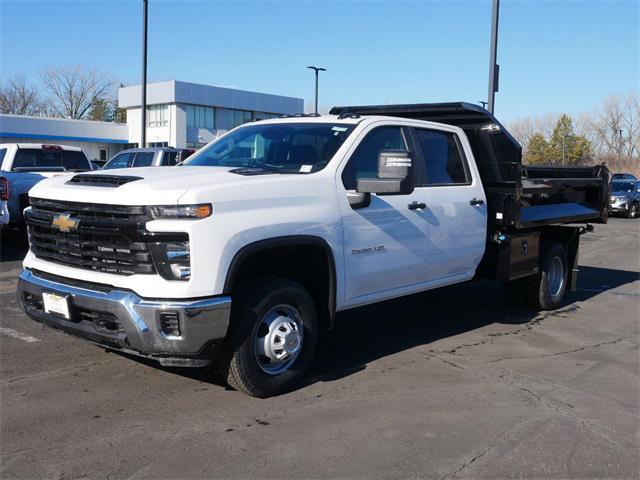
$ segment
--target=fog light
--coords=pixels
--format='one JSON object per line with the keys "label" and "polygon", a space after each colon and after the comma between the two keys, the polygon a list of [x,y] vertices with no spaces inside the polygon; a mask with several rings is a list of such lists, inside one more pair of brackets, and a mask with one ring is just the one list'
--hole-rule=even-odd
{"label": "fog light", "polygon": [[168,336],[178,337],[181,336],[180,323],[179,314],[176,312],[161,312],[160,315],[160,319],[161,329],[164,334]]}
{"label": "fog light", "polygon": [[190,266],[177,264],[171,264],[170,268],[173,274],[176,278],[182,279],[186,279],[190,278],[191,274],[191,271]]}
{"label": "fog light", "polygon": [[191,275],[190,262],[190,246],[189,241],[178,242],[158,242],[149,245],[158,273],[164,278],[168,280],[180,280],[185,281],[189,280]]}

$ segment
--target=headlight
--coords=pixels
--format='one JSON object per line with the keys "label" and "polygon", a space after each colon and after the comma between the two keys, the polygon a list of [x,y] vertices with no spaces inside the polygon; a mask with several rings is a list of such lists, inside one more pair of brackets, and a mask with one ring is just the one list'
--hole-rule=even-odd
{"label": "headlight", "polygon": [[174,241],[170,242],[160,242],[148,244],[158,272],[162,277],[168,280],[180,280],[185,281],[189,280],[191,275],[190,262],[190,246],[189,241]]}
{"label": "headlight", "polygon": [[208,217],[212,214],[212,204],[196,204],[194,205],[184,205],[162,206],[154,206],[150,207],[151,215],[156,219],[202,219]]}

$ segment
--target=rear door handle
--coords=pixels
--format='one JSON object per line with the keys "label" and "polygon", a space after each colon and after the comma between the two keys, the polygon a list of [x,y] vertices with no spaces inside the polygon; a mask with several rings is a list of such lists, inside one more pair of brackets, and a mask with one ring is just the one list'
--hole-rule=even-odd
{"label": "rear door handle", "polygon": [[470,205],[475,206],[484,204],[484,200],[476,198],[473,199],[469,201]]}
{"label": "rear door handle", "polygon": [[426,204],[424,203],[414,201],[408,205],[409,210],[426,209]]}

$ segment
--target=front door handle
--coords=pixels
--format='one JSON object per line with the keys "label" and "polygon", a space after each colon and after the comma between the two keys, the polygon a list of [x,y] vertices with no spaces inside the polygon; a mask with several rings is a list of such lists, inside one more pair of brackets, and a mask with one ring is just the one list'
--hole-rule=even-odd
{"label": "front door handle", "polygon": [[421,202],[418,202],[414,201],[408,205],[409,210],[426,209],[426,204]]}
{"label": "front door handle", "polygon": [[471,206],[476,206],[484,204],[484,200],[476,198],[474,198],[469,202]]}

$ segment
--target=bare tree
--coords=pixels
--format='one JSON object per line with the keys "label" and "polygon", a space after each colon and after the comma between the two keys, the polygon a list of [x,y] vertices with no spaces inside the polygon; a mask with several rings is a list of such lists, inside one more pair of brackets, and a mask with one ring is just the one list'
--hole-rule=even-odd
{"label": "bare tree", "polygon": [[632,91],[625,96],[613,95],[605,99],[600,106],[596,108],[591,117],[590,127],[597,153],[606,156],[614,156],[632,158],[640,158],[640,91]]}
{"label": "bare tree", "polygon": [[[582,143],[589,146],[589,155],[585,155],[585,160],[596,163],[605,162],[613,171],[634,173],[640,177],[640,90],[634,90],[625,95],[613,95],[605,99],[593,111],[581,113],[574,118],[574,128],[572,136],[587,141]],[[525,159],[534,162],[540,158],[547,159],[545,141],[552,139],[554,127],[558,124],[559,114],[548,114],[542,116],[521,118],[510,123],[509,130],[522,145]]]}
{"label": "bare tree", "polygon": [[508,125],[508,130],[518,141],[521,145],[526,156],[526,154],[529,143],[535,134],[541,134],[543,138],[547,139],[551,137],[554,129],[561,115],[554,112],[540,116],[520,118],[513,121]]}
{"label": "bare tree", "polygon": [[48,107],[51,114],[62,117],[76,119],[85,118],[90,111],[94,102],[98,99],[108,98],[112,94],[114,83],[110,77],[93,69],[87,69],[80,66],[68,66],[64,67],[52,67],[42,71],[42,81],[48,93]]}
{"label": "bare tree", "polygon": [[517,119],[511,122],[508,127],[508,130],[512,135],[520,144],[525,151],[530,143],[532,137],[536,134],[536,131],[532,119],[528,117],[520,119]]}
{"label": "bare tree", "polygon": [[549,138],[553,135],[553,131],[559,120],[562,114],[556,113],[548,113],[541,116],[535,117],[533,122],[534,124],[535,131],[543,134],[545,138]]}
{"label": "bare tree", "polygon": [[3,81],[0,87],[0,113],[26,115],[35,115],[43,111],[43,106],[38,89],[28,83],[24,76],[20,74],[16,74]]}

